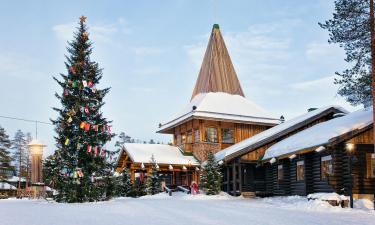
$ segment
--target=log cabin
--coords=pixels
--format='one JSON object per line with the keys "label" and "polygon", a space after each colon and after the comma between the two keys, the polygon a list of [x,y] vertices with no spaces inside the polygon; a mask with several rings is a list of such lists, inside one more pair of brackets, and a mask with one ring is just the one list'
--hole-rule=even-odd
{"label": "log cabin", "polygon": [[341,194],[348,195],[352,192],[355,198],[365,198],[372,199],[375,192],[375,160],[373,140],[373,127],[372,110],[361,109],[343,116],[321,123],[297,133],[273,145],[267,149],[263,158],[263,167],[265,171],[266,192],[276,195],[305,195],[317,192],[335,192]]}

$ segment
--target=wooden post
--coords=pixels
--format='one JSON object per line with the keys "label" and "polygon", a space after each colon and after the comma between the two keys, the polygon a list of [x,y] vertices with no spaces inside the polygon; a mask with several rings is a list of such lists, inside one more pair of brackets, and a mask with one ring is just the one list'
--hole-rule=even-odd
{"label": "wooden post", "polygon": [[[373,110],[373,123],[375,128],[375,27],[374,29],[375,24],[374,17],[374,1],[372,0],[370,0],[370,29],[371,43],[370,41],[371,49],[371,60],[372,68],[371,66],[372,80],[372,92]],[[373,136],[374,148],[375,151],[375,132],[373,132]],[[375,192],[374,195],[374,201],[373,199],[374,207],[374,211],[375,209]]]}
{"label": "wooden post", "polygon": [[227,184],[225,185],[228,187],[226,187],[228,195],[230,191],[230,172],[229,165],[226,165],[226,172],[227,170],[226,180]]}
{"label": "wooden post", "polygon": [[233,184],[232,182],[233,191],[232,189],[233,193],[233,196],[236,196],[236,188],[237,190],[236,185],[236,166],[235,162],[233,162],[232,167],[232,178]]}
{"label": "wooden post", "polygon": [[131,168],[130,171],[131,172],[130,177],[133,184],[134,184],[135,180],[135,173],[134,168]]}
{"label": "wooden post", "polygon": [[242,168],[241,163],[238,164],[239,176],[239,191],[241,195],[242,189],[242,181],[243,183],[242,178]]}

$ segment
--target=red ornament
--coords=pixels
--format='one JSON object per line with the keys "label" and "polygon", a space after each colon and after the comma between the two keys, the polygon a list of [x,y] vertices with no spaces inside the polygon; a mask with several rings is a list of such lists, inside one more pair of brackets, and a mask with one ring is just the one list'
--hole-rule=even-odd
{"label": "red ornament", "polygon": [[92,148],[91,144],[90,146],[89,144],[87,147],[87,152],[90,153]]}
{"label": "red ornament", "polygon": [[90,124],[89,123],[85,123],[85,131],[89,131],[90,128]]}

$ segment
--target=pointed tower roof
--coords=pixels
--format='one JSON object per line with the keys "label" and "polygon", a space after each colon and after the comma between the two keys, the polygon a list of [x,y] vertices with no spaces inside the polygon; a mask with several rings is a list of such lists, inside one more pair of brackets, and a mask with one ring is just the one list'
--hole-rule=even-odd
{"label": "pointed tower roof", "polygon": [[192,99],[197,95],[201,93],[216,92],[222,92],[235,95],[239,95],[244,97],[244,94],[238,79],[228,52],[219,28],[219,24],[214,24],[212,30],[207,48],[204,57],[196,84],[192,94]]}

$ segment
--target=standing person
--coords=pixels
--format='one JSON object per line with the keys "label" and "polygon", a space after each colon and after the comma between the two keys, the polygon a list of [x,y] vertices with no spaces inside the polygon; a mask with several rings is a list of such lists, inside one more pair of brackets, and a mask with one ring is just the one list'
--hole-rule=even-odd
{"label": "standing person", "polygon": [[190,187],[191,189],[191,194],[194,195],[198,194],[199,189],[197,183],[194,181],[192,181],[192,183]]}

